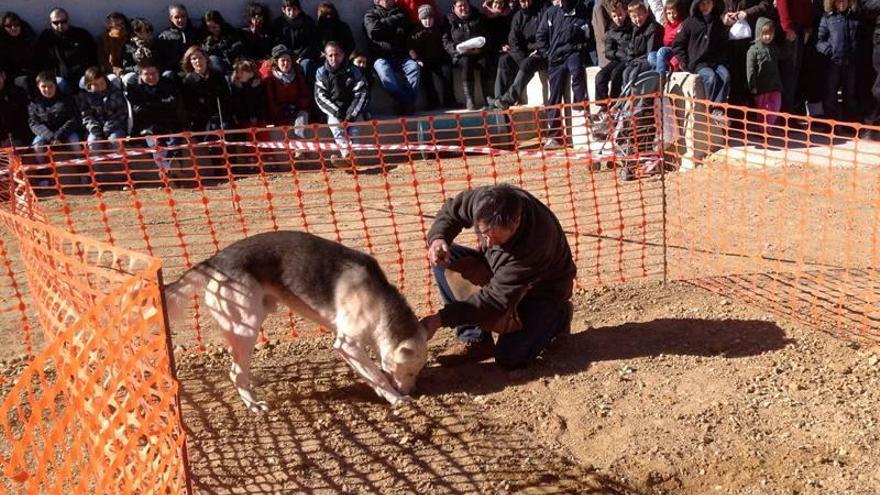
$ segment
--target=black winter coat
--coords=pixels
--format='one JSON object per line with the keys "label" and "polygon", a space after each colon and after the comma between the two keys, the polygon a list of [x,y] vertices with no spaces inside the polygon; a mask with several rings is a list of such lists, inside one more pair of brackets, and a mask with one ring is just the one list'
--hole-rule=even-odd
{"label": "black winter coat", "polygon": [[632,35],[629,47],[629,60],[646,61],[648,53],[657,51],[663,44],[663,27],[654,21],[653,17],[649,17],[645,24],[642,27],[632,26]]}
{"label": "black winter coat", "polygon": [[283,15],[276,19],[273,26],[276,43],[284,45],[289,48],[295,61],[300,58],[309,59],[320,59],[320,37],[314,19],[302,12],[294,18],[289,18]]}
{"label": "black winter coat", "polygon": [[0,66],[6,67],[7,79],[9,83],[15,78],[24,75],[30,75],[34,67],[33,60],[35,47],[37,42],[35,33],[28,23],[22,22],[20,33],[18,37],[11,37],[7,34],[5,29],[0,29]]}
{"label": "black winter coat", "polygon": [[365,13],[363,24],[364,32],[369,44],[370,55],[374,58],[382,58],[406,56],[407,50],[407,41],[413,28],[407,16],[403,11],[396,7],[388,9],[376,5]]}
{"label": "black winter coat", "polygon": [[443,42],[443,30],[435,24],[431,29],[421,27],[411,35],[409,42],[409,49],[414,52],[418,60],[427,61],[436,61],[448,63],[450,57],[445,48]]}
{"label": "black winter coat", "polygon": [[242,41],[242,51],[244,56],[254,61],[264,60],[270,58],[272,49],[275,45],[275,38],[268,26],[261,32],[255,33],[248,28],[250,27],[245,27],[240,30]]}
{"label": "black winter coat", "polygon": [[74,101],[68,97],[59,96],[60,92],[52,99],[48,99],[40,95],[35,96],[28,107],[28,123],[32,133],[48,142],[56,140],[63,140],[71,134],[80,130],[81,117]]}
{"label": "black winter coat", "polygon": [[3,89],[0,93],[0,146],[4,147],[9,146],[9,136],[11,135],[16,146],[30,144],[33,136],[28,126],[29,115],[28,110],[28,101],[26,92],[12,83],[11,79],[7,79]]}
{"label": "black winter coat", "polygon": [[[487,35],[485,19],[476,9],[471,8],[468,18],[460,18],[455,13],[447,15],[447,22],[446,29],[443,34],[443,42],[444,48],[453,61],[458,61],[463,55],[455,48],[458,44],[475,37]],[[486,45],[480,49],[479,57],[485,55],[488,50],[488,40]]]}
{"label": "black winter coat", "polygon": [[181,69],[181,64],[184,53],[191,46],[199,44],[200,38],[198,31],[189,22],[185,29],[181,30],[172,25],[158,35],[155,45],[155,51],[158,56],[158,62],[163,70],[169,70],[177,74]]}
{"label": "black winter coat", "polygon": [[234,123],[234,116],[230,104],[230,92],[228,83],[223,74],[209,69],[207,75],[203,76],[193,72],[187,74],[183,77],[181,94],[188,119],[187,124],[189,129],[193,131],[202,131],[220,128],[231,128]]}
{"label": "black winter coat", "polygon": [[671,48],[679,60],[682,68],[691,73],[696,73],[701,67],[708,66],[725,65],[727,60],[728,40],[728,28],[722,23],[721,16],[723,5],[718,2],[714,3],[714,10],[705,18],[699,11],[700,0],[694,0],[691,5],[690,16],[684,20],[678,33],[672,44]]}
{"label": "black winter coat", "polygon": [[630,47],[632,40],[633,30],[633,26],[627,17],[623,25],[619,26],[613,23],[607,24],[605,35],[605,56],[610,61],[629,62],[632,51]]}
{"label": "black winter coat", "polygon": [[333,41],[341,45],[346,54],[350,54],[355,47],[353,34],[349,25],[340,19],[336,18],[322,18],[317,21],[317,27],[322,47],[326,46],[326,42]]}
{"label": "black winter coat", "polygon": [[60,34],[51,29],[47,29],[42,32],[37,43],[37,50],[39,58],[38,68],[42,69],[53,70],[57,76],[74,81],[78,84],[80,78],[88,67],[98,64],[97,57],[97,46],[95,40],[90,33],[81,28],[71,26],[65,33]]}
{"label": "black winter coat", "polygon": [[230,99],[233,115],[237,124],[244,127],[257,126],[265,125],[269,121],[268,116],[267,99],[265,87],[259,77],[254,77],[248,84],[240,86],[233,84],[230,85]]}
{"label": "black winter coat", "polygon": [[513,15],[507,42],[510,47],[510,53],[518,62],[522,61],[534,51],[539,49],[539,45],[537,39],[537,32],[538,26],[543,10],[539,6],[539,2],[533,2],[528,9],[520,9]]}
{"label": "black winter coat", "polygon": [[548,7],[539,24],[536,37],[542,53],[551,65],[561,63],[572,54],[577,53],[585,57],[594,44],[590,26],[590,14],[586,6],[582,3],[577,3],[576,7],[570,12],[565,12],[561,7],[555,6]]}
{"label": "black winter coat", "polygon": [[185,116],[184,111],[177,87],[169,80],[162,78],[156,86],[148,86],[139,81],[127,87],[128,99],[132,107],[134,121],[132,135],[153,135],[177,133],[183,131]]}

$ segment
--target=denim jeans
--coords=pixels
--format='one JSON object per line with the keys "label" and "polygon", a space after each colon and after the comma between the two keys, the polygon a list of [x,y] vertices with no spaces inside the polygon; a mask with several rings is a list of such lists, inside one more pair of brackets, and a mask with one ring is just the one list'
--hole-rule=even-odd
{"label": "denim jeans", "polygon": [[714,66],[704,66],[698,69],[697,73],[701,79],[704,89],[704,94],[706,99],[716,103],[723,103],[728,99],[730,88],[730,71],[723,65],[718,65]]}
{"label": "denim jeans", "polygon": [[114,149],[116,146],[115,142],[126,137],[125,133],[120,131],[114,131],[108,136],[97,136],[91,133],[88,134],[87,141],[89,144],[89,149],[93,151],[98,150]]}
{"label": "denim jeans", "polygon": [[[499,335],[495,347],[495,358],[498,365],[507,369],[521,368],[531,363],[547,348],[556,336],[569,332],[572,310],[571,303],[567,300],[562,301],[531,297],[527,294],[519,303],[516,309],[523,327],[519,330]],[[491,334],[472,324],[457,326],[455,333],[458,340],[467,343],[474,343],[493,338]],[[443,302],[448,304],[457,300],[453,290],[450,286],[446,277],[447,268],[435,267],[433,271]],[[450,262],[469,256],[483,258],[481,252],[452,243],[450,247],[449,258]]]}
{"label": "denim jeans", "polygon": [[664,46],[659,48],[656,52],[653,52],[648,55],[649,62],[653,62],[657,72],[664,73],[668,71],[671,68],[669,62],[673,57],[674,53],[671,47]]}
{"label": "denim jeans", "polygon": [[418,95],[420,76],[420,67],[416,61],[405,57],[396,57],[392,58],[377,58],[374,63],[374,69],[382,85],[391,95],[394,99],[405,104],[414,104]]}

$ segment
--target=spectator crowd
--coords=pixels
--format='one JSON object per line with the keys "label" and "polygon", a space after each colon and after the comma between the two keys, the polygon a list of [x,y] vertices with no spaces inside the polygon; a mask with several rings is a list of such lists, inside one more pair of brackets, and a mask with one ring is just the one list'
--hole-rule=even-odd
{"label": "spectator crowd", "polygon": [[[0,36],[0,135],[5,143],[43,147],[85,141],[94,143],[179,132],[265,126],[293,126],[298,136],[309,122],[328,122],[338,143],[345,144],[356,127],[342,124],[370,118],[370,86],[378,84],[390,95],[399,114],[437,108],[506,108],[521,102],[527,84],[537,71],[546,71],[549,83],[546,105],[560,104],[568,87],[575,102],[587,101],[586,67],[599,65],[595,93],[598,99],[619,96],[625,85],[647,71],[683,71],[698,75],[708,100],[796,114],[820,115],[842,121],[877,122],[876,106],[863,103],[880,99],[880,86],[876,74],[880,60],[880,0],[694,0],[688,4],[683,0],[490,0],[474,6],[467,0],[453,0],[450,12],[441,12],[433,0],[375,0],[363,15],[364,48],[357,45],[351,26],[343,22],[333,2],[320,1],[314,18],[305,12],[299,0],[282,0],[276,18],[265,3],[248,2],[240,27],[234,27],[218,10],[209,10],[194,22],[184,4],[168,6],[168,25],[158,32],[148,20],[113,12],[106,16],[106,30],[96,36],[77,26],[63,7],[50,10],[46,28],[39,33],[13,11],[3,14]],[[558,112],[551,111],[546,147],[560,145]],[[456,100],[453,72],[460,71],[462,103]],[[475,90],[478,75],[483,100]]]}

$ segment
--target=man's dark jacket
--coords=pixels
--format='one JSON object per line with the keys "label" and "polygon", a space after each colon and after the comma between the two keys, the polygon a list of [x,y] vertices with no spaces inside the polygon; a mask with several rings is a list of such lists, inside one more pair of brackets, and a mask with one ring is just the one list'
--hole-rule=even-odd
{"label": "man's dark jacket", "polygon": [[412,28],[409,19],[405,13],[397,7],[386,9],[376,5],[365,13],[363,24],[365,36],[368,40],[370,53],[373,58],[382,58],[403,57],[407,55],[408,38]]}
{"label": "man's dark jacket", "polygon": [[[458,44],[473,38],[483,36],[487,36],[487,28],[484,17],[475,9],[471,7],[469,15],[466,18],[462,18],[457,15],[452,13],[447,16],[446,28],[443,34],[443,42],[444,48],[454,62],[465,56],[457,51]],[[486,45],[480,51],[480,56],[486,53]]]}
{"label": "man's dark jacket", "polygon": [[70,26],[64,33],[58,33],[51,29],[47,29],[42,32],[37,42],[38,53],[41,58],[40,68],[54,71],[56,76],[71,80],[78,84],[80,78],[88,67],[97,64],[97,46],[95,40],[89,32],[79,27]]}
{"label": "man's dark jacket", "polygon": [[315,22],[311,17],[301,11],[296,17],[290,18],[283,15],[276,19],[273,25],[273,30],[277,43],[282,44],[290,49],[294,61],[301,58],[315,60],[320,58],[321,42],[320,35]]}
{"label": "man's dark jacket", "polygon": [[560,64],[573,54],[577,53],[585,57],[593,45],[592,38],[589,13],[586,6],[582,3],[578,2],[572,10],[566,12],[562,7],[556,6],[549,7],[541,18],[537,31],[536,36],[541,52],[547,59],[550,65]]}
{"label": "man's dark jacket", "polygon": [[19,145],[30,144],[32,139],[31,132],[28,126],[28,100],[26,92],[12,83],[11,79],[7,79],[3,89],[0,93],[0,142],[2,147],[9,146],[9,138],[11,134],[14,144]]}
{"label": "man's dark jacket", "polygon": [[181,64],[184,53],[189,47],[200,43],[200,37],[198,32],[192,25],[189,20],[186,27],[183,31],[172,24],[159,34],[155,42],[155,51],[158,56],[158,61],[162,70],[168,70],[176,73],[181,71]]}
{"label": "man's dark jacket", "polygon": [[519,63],[540,47],[537,40],[537,31],[539,22],[544,10],[541,6],[539,2],[535,1],[526,9],[520,9],[513,15],[508,40],[511,56]]}
{"label": "man's dark jacket", "polygon": [[[464,324],[491,321],[503,315],[524,289],[530,286],[526,296],[564,301],[570,299],[576,269],[566,237],[558,220],[551,210],[528,192],[514,187],[523,200],[520,225],[512,238],[505,245],[488,248],[480,235],[480,248],[493,274],[491,280],[476,293],[465,300],[448,303],[439,313],[444,326],[453,327]],[[445,203],[440,209],[428,234],[429,244],[437,239],[443,239],[450,244],[463,229],[473,227],[476,232],[475,216],[489,187],[480,187],[459,194]]]}
{"label": "man's dark jacket", "polygon": [[130,84],[127,89],[128,99],[132,107],[134,121],[132,135],[152,135],[176,133],[183,130],[185,117],[179,89],[169,80],[162,78],[156,86],[149,86],[140,81]]}

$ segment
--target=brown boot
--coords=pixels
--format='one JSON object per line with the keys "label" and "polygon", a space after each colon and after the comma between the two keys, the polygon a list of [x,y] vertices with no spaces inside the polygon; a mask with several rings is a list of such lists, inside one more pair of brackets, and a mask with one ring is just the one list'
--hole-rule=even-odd
{"label": "brown boot", "polygon": [[471,362],[479,362],[494,357],[495,346],[492,339],[489,338],[478,342],[464,342],[456,340],[454,344],[437,356],[437,360],[441,365],[449,367]]}

